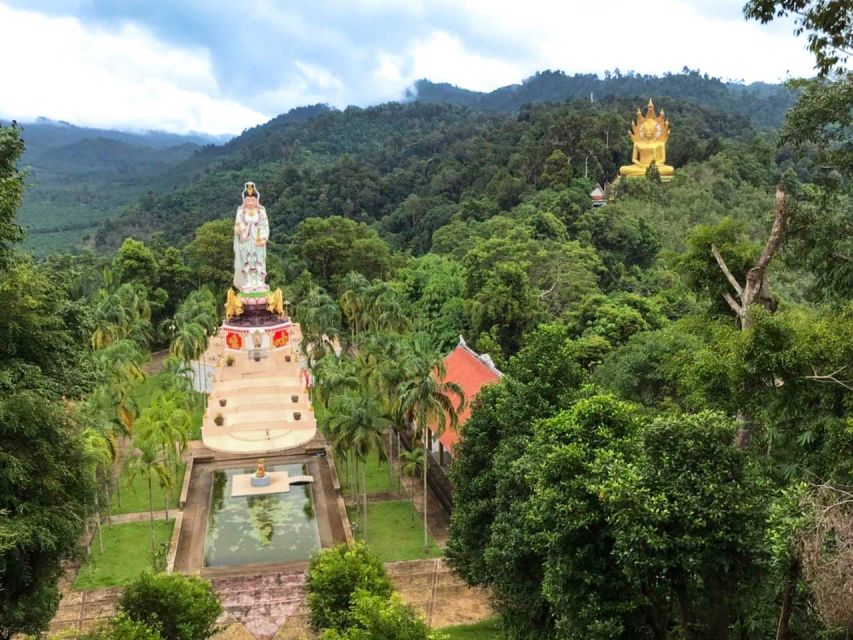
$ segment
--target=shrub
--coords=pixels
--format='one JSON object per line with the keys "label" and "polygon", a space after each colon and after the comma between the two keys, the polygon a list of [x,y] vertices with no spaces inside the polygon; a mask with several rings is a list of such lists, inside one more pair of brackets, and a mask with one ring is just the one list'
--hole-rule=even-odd
{"label": "shrub", "polygon": [[342,633],[335,630],[327,630],[321,640],[372,640],[381,638],[383,640],[437,640],[442,636],[432,633],[427,625],[413,608],[404,604],[396,594],[389,598],[379,595],[372,595],[364,591],[357,591],[354,595],[350,615],[351,627]]}
{"label": "shrub", "polygon": [[307,578],[309,617],[310,624],[315,630],[332,629],[344,632],[351,624],[351,611],[353,595],[358,589],[369,595],[380,596],[388,600],[392,592],[392,587],[381,561],[361,543],[357,543],[350,547],[344,544],[323,551],[312,559]]}
{"label": "shrub", "polygon": [[193,577],[189,577],[173,574],[153,574],[145,573],[126,588],[119,603],[120,610],[132,620],[144,623],[148,627],[158,629],[163,640],[205,640],[217,631],[215,623],[222,610],[220,603],[209,582]]}
{"label": "shrub", "polygon": [[142,622],[132,620],[124,614],[120,613],[108,622],[100,625],[79,637],[78,640],[161,640],[162,636],[157,630],[151,628]]}

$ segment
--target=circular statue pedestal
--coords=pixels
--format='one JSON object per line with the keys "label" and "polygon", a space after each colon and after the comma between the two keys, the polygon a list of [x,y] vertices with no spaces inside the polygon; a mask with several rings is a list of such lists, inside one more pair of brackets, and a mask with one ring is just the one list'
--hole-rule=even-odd
{"label": "circular statue pedestal", "polygon": [[255,476],[253,475],[250,480],[251,486],[258,487],[262,487],[269,486],[272,481],[272,476],[268,474],[261,477]]}

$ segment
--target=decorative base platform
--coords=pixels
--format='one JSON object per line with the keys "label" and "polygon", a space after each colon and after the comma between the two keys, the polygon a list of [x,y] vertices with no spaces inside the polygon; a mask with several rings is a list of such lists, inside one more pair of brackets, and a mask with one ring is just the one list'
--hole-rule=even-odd
{"label": "decorative base platform", "polygon": [[[231,496],[235,497],[266,495],[289,492],[291,485],[301,485],[313,483],[313,476],[307,475],[300,475],[289,477],[288,472],[277,472],[267,472],[263,478],[258,478],[254,473],[234,475],[232,479]],[[258,485],[253,481],[266,479],[270,480],[264,485]]]}
{"label": "decorative base platform", "polygon": [[265,487],[270,485],[272,481],[272,476],[269,474],[259,477],[256,475],[250,478],[250,483],[252,487]]}
{"label": "decorative base platform", "polygon": [[267,472],[264,478],[269,478],[269,482],[265,485],[256,485],[253,481],[258,479],[254,473],[234,475],[232,479],[231,496],[233,497],[265,495],[280,493],[285,493],[290,491],[290,484],[289,477],[287,472]]}

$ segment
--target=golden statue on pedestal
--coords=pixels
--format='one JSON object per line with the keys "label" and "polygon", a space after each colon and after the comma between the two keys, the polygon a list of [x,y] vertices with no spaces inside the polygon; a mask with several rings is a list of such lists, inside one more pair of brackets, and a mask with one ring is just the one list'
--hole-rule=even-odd
{"label": "golden statue on pedestal", "polygon": [[225,307],[226,317],[228,319],[239,316],[243,313],[243,303],[239,295],[235,293],[233,289],[229,288],[227,295]]}
{"label": "golden statue on pedestal", "polygon": [[272,313],[280,317],[284,316],[283,295],[280,289],[276,289],[271,296],[267,297],[267,310]]}
{"label": "golden statue on pedestal", "polygon": [[620,167],[619,174],[628,177],[644,177],[650,165],[654,163],[659,175],[663,181],[670,181],[674,174],[674,168],[666,164],[666,151],[665,147],[670,133],[670,125],[663,110],[657,115],[651,98],[644,116],[638,108],[635,122],[632,122],[631,138],[633,142],[632,164]]}

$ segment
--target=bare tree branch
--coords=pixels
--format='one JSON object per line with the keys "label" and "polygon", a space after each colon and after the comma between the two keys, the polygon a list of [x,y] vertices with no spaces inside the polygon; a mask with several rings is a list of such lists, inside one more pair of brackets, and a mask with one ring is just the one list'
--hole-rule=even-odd
{"label": "bare tree branch", "polygon": [[738,296],[742,296],[742,288],[728,268],[724,260],[716,246],[712,244],[711,248],[711,252],[727,279],[735,290]]}
{"label": "bare tree branch", "polygon": [[804,378],[820,382],[827,382],[837,384],[848,390],[853,391],[853,386],[846,382],[838,379],[836,376],[847,368],[847,364],[828,374],[818,374],[816,369],[812,366],[814,375],[808,376],[804,376]]}
{"label": "bare tree branch", "polygon": [[743,313],[743,309],[731,295],[727,291],[722,295],[726,301],[735,313],[740,317]]}

